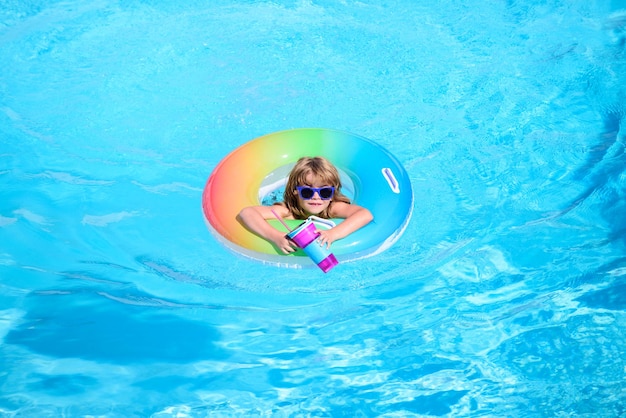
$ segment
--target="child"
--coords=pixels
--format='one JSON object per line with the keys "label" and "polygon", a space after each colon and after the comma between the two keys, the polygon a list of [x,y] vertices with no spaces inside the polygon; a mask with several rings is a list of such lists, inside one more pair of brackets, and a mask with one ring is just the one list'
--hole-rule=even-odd
{"label": "child", "polygon": [[278,203],[272,206],[252,206],[242,209],[238,216],[239,221],[252,232],[273,243],[286,255],[297,250],[297,245],[287,238],[284,232],[280,231],[269,224],[266,220],[275,218],[273,211],[280,217],[286,219],[305,219],[312,214],[322,218],[344,218],[343,222],[328,230],[322,229],[318,230],[320,241],[328,247],[335,241],[345,237],[369,223],[374,218],[368,209],[350,203],[349,199],[341,193],[341,184],[338,171],[329,161],[322,157],[303,157],[298,160],[289,175],[284,194],[284,202]]}

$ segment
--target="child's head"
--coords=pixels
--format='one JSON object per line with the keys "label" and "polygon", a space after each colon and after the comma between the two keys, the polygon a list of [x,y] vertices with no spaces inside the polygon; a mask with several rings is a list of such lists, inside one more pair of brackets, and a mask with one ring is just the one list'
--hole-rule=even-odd
{"label": "child's head", "polygon": [[[302,157],[296,163],[289,175],[284,194],[284,203],[296,219],[304,219],[311,215],[315,215],[324,218],[329,218],[331,204],[335,201],[339,201],[350,203],[349,199],[341,193],[341,183],[338,170],[329,161],[322,157]],[[330,198],[327,195],[328,191],[316,191],[311,195],[311,190],[297,190],[302,186],[308,186],[313,188],[334,187],[334,192]]]}

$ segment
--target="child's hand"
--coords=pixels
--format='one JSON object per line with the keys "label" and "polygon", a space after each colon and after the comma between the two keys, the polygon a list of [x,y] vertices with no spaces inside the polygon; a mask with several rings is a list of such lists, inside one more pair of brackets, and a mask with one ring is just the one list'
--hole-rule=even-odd
{"label": "child's hand", "polygon": [[277,236],[273,239],[273,243],[285,254],[289,254],[297,250],[297,245],[286,236],[281,234]]}
{"label": "child's hand", "polygon": [[316,230],[316,232],[320,234],[319,235],[318,239],[322,245],[326,245],[327,248],[330,248],[331,244],[337,239],[334,232],[332,228],[330,229],[326,229]]}

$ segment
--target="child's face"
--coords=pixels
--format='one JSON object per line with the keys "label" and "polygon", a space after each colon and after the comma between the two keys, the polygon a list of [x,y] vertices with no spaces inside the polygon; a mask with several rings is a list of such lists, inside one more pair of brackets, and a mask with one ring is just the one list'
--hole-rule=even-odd
{"label": "child's face", "polygon": [[[332,201],[332,199],[322,200],[316,191],[311,199],[305,200],[298,196],[298,200],[300,207],[304,209],[308,214],[313,215],[318,215],[328,207]],[[305,184],[301,184],[298,186],[307,186],[315,188],[319,188],[333,185],[323,183],[318,177],[310,173],[305,179]]]}

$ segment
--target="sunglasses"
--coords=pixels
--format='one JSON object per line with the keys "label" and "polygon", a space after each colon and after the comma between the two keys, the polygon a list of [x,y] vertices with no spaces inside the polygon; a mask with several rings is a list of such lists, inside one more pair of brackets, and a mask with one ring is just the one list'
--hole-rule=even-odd
{"label": "sunglasses", "polygon": [[332,199],[333,195],[334,195],[335,187],[330,186],[319,188],[315,188],[307,186],[297,186],[296,188],[301,199],[305,200],[309,200],[313,198],[314,194],[317,193],[322,200],[328,200]]}

